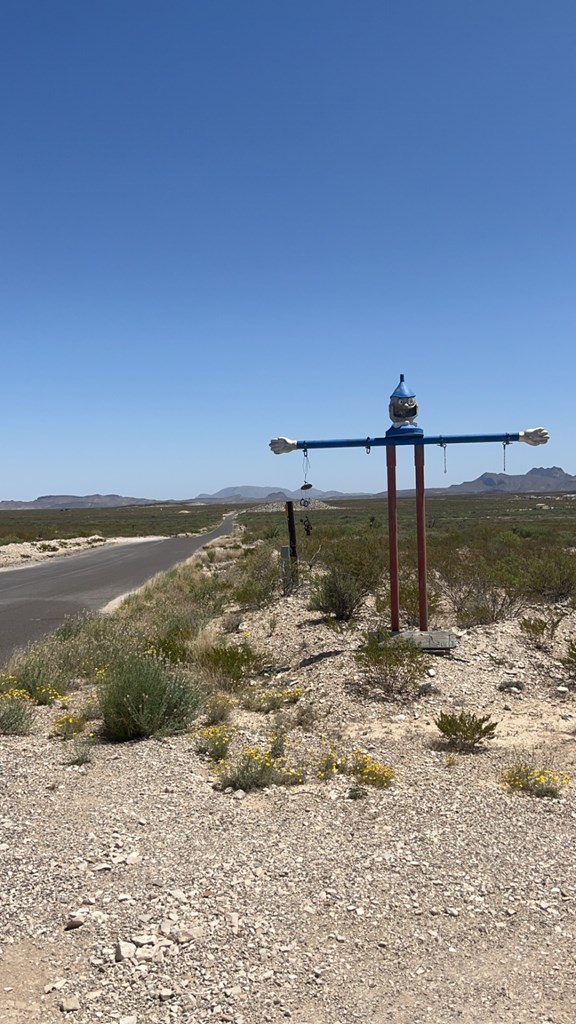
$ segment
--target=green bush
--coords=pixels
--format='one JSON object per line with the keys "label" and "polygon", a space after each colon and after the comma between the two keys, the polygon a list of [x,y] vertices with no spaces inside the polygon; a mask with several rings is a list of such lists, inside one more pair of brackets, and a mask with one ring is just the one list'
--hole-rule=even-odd
{"label": "green bush", "polygon": [[234,691],[240,688],[240,685],[247,675],[258,673],[262,667],[262,657],[247,641],[243,641],[238,647],[227,643],[215,644],[206,647],[199,646],[195,655],[195,662],[204,673],[209,676],[211,681],[222,688]]}
{"label": "green bush", "polygon": [[105,734],[109,739],[119,742],[161,735],[169,735],[183,731],[197,714],[201,703],[200,691],[196,688],[181,674],[153,658],[129,655],[109,666],[105,679],[99,689],[99,699]]}
{"label": "green bush", "polygon": [[322,549],[321,555],[324,571],[312,584],[309,608],[333,615],[337,621],[348,622],[355,616],[368,596],[381,585],[387,566],[385,550],[377,531],[366,531],[365,535],[340,535],[329,540]]}
{"label": "green bush", "polygon": [[520,628],[523,635],[530,645],[539,650],[544,650],[549,649],[552,644],[559,626],[566,614],[554,615],[550,613],[544,617],[538,616],[528,616],[522,617],[520,621]]}
{"label": "green bush", "polygon": [[528,603],[526,562],[519,550],[509,549],[499,536],[490,541],[481,533],[475,542],[459,547],[455,542],[433,550],[432,564],[439,576],[442,590],[452,603],[458,625],[465,627],[492,623],[517,615]]}
{"label": "green bush", "polygon": [[553,604],[576,598],[576,557],[571,552],[551,547],[539,552],[539,556],[532,560],[528,568],[527,585],[529,596],[544,602]]}
{"label": "green bush", "polygon": [[489,714],[481,717],[469,712],[462,711],[457,714],[450,712],[443,712],[434,720],[437,727],[448,742],[449,746],[457,750],[472,750],[485,741],[493,739],[498,723],[491,721]]}
{"label": "green bush", "polygon": [[26,701],[10,697],[0,697],[0,735],[17,735],[22,736],[29,735],[32,730],[34,719],[34,714]]}
{"label": "green bush", "polygon": [[355,658],[362,671],[369,686],[383,695],[390,698],[399,695],[407,697],[415,695],[420,682],[431,667],[431,659],[413,642],[398,636],[368,634],[364,643],[356,652]]}

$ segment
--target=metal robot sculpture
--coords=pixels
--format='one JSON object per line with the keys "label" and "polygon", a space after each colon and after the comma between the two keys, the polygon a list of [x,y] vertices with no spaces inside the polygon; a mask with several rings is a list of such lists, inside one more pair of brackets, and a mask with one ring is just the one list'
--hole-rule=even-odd
{"label": "metal robot sculpture", "polygon": [[301,449],[306,457],[310,449],[331,448],[364,447],[368,454],[373,447],[386,447],[389,542],[391,625],[392,632],[398,632],[400,619],[396,479],[396,447],[410,445],[414,447],[416,497],[416,523],[418,562],[419,608],[419,625],[421,631],[427,631],[428,623],[426,580],[425,490],[424,481],[424,445],[437,445],[445,449],[450,444],[498,442],[505,446],[517,440],[534,446],[547,443],[550,434],[541,426],[514,433],[471,435],[449,435],[427,436],[416,424],[418,409],[415,392],[409,388],[402,373],[399,383],[390,397],[389,414],[392,424],[383,437],[368,437],[360,439],[312,440],[294,440],[284,437],[273,438],[269,445],[274,454],[282,454]]}

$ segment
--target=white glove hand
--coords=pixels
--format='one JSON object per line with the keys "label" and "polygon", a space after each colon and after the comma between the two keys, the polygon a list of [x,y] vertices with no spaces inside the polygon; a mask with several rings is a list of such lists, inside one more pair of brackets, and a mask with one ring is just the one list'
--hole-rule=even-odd
{"label": "white glove hand", "polygon": [[296,450],[297,446],[297,441],[284,437],[279,437],[271,440],[269,446],[274,454],[284,454]]}
{"label": "white glove hand", "polygon": [[537,428],[531,428],[525,431],[521,431],[519,434],[519,440],[534,446],[547,443],[549,439],[549,432],[544,428],[539,427]]}

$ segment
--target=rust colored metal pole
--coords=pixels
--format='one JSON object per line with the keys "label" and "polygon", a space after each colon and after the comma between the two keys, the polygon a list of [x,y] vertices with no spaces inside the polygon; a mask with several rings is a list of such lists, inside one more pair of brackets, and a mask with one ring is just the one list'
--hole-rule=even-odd
{"label": "rust colored metal pole", "polygon": [[399,632],[399,589],[398,556],[397,513],[396,486],[396,447],[392,445],[386,448],[387,466],[387,494],[388,516],[389,550],[390,594],[391,616],[391,628],[393,632]]}
{"label": "rust colored metal pole", "polygon": [[418,562],[419,614],[420,630],[425,632],[428,628],[427,589],[427,568],[426,543],[424,469],[424,448],[422,444],[414,445],[415,463],[416,495],[416,515]]}

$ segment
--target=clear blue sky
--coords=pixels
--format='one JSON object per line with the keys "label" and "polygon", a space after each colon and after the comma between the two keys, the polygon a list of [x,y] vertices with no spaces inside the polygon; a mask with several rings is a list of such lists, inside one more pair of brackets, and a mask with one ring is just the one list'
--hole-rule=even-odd
{"label": "clear blue sky", "polygon": [[[116,492],[147,497],[186,497],[240,483],[295,487],[302,483],[301,455],[272,456],[266,444],[276,434],[309,439],[383,434],[388,427],[388,399],[402,371],[419,397],[421,426],[430,434],[500,432],[544,424],[553,437],[545,449],[514,445],[507,452],[507,472],[555,464],[574,474],[576,219],[576,4],[567,0],[4,0],[0,14],[1,136],[0,312],[3,432],[0,498],[30,499],[44,493]],[[310,479],[320,488],[380,490],[386,485],[384,451],[313,452]],[[427,482],[437,487],[503,468],[499,445],[449,448],[447,476],[439,449],[427,449]],[[412,459],[400,452],[399,486],[412,486]]]}

